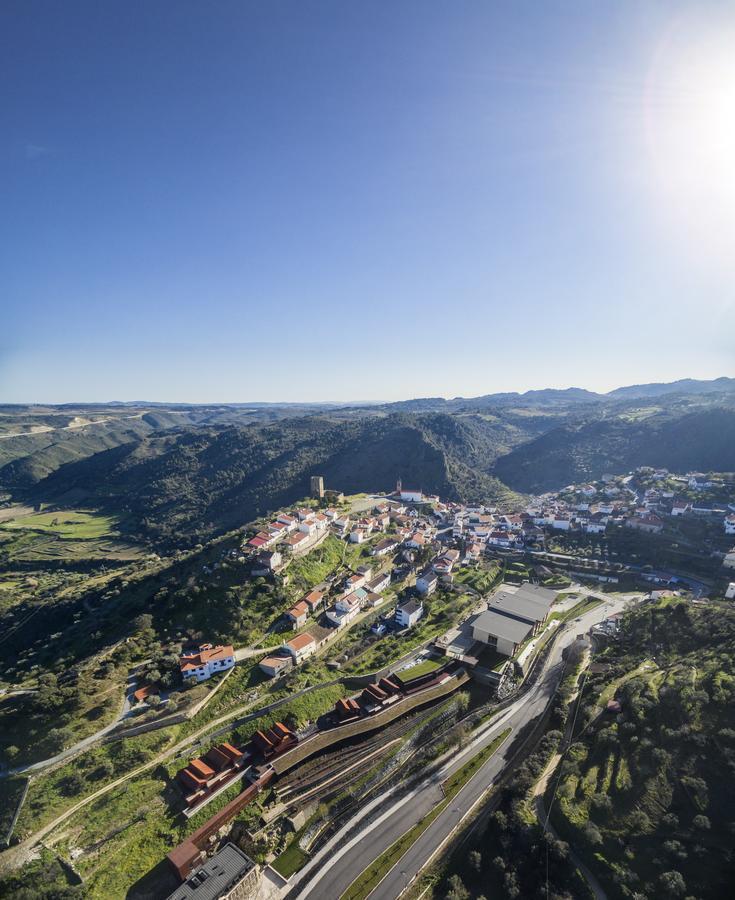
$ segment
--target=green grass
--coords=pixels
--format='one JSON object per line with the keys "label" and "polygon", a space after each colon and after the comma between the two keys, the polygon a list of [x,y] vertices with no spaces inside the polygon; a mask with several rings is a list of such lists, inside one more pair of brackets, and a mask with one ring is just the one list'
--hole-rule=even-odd
{"label": "green grass", "polygon": [[605,601],[592,597],[586,597],[565,612],[559,612],[553,613],[548,617],[548,621],[559,619],[560,622],[568,622],[593,609],[602,604]]}
{"label": "green grass", "polygon": [[16,808],[24,789],[26,779],[22,777],[0,779],[0,839],[4,839],[13,817]]}
{"label": "green grass", "polygon": [[299,845],[299,839],[302,832],[297,832],[289,845],[272,863],[273,868],[285,878],[288,878],[303,867],[308,857]]}
{"label": "green grass", "polygon": [[1,527],[7,530],[29,530],[38,532],[55,534],[67,540],[92,540],[101,538],[113,532],[117,524],[116,518],[79,510],[63,510],[49,513],[36,513],[4,523]]}
{"label": "green grass", "polygon": [[[464,615],[477,600],[469,594],[461,595],[442,591],[438,591],[425,602],[426,613],[416,626],[405,633],[387,635],[376,642],[345,666],[345,674],[359,674],[377,671],[399,659],[426,641],[443,633]],[[382,608],[387,608],[385,603]]]}
{"label": "green grass", "polygon": [[398,673],[406,680],[414,679],[440,668],[447,663],[446,659],[427,659]]}
{"label": "green grass", "polygon": [[369,896],[400,859],[447,806],[459,791],[502,744],[510,733],[510,729],[506,729],[485,748],[458,770],[444,782],[445,799],[378,857],[350,886],[340,900],[363,900]]}
{"label": "green grass", "polygon": [[[103,840],[103,848],[88,858],[80,858],[78,867],[86,881],[89,876],[89,896],[93,898],[123,898],[133,880],[144,876],[164,858],[167,852],[241,790],[241,783],[226,791],[197,816],[185,822],[180,816],[181,798],[171,782],[172,776],[193,754],[171,757],[91,803],[73,815],[61,828],[75,836],[69,848],[59,845],[62,852],[73,847],[90,847]],[[72,762],[46,775],[37,776],[33,781],[18,824],[18,835],[26,836],[82,798],[111,780],[141,765],[173,744],[180,735],[178,728],[169,728],[87,750]],[[239,727],[235,733],[218,735],[211,744],[230,739],[237,744],[244,743],[254,731],[293,714],[300,726],[326,712],[345,691],[341,684],[312,692]],[[80,772],[84,780],[84,788],[68,796],[65,786],[72,772]],[[97,781],[95,771],[106,759],[112,764],[112,774]],[[128,823],[130,827],[108,839],[112,832]],[[211,745],[204,736],[202,752]]]}
{"label": "green grass", "polygon": [[39,561],[85,560],[90,559],[131,560],[141,556],[141,547],[121,540],[117,531],[119,519],[81,510],[62,510],[50,513],[32,513],[0,524],[0,548],[8,560]]}
{"label": "green grass", "polygon": [[477,591],[481,594],[486,594],[495,586],[500,568],[498,564],[494,564],[487,568],[480,567],[476,568],[460,568],[455,574],[455,580],[459,583],[471,588]]}

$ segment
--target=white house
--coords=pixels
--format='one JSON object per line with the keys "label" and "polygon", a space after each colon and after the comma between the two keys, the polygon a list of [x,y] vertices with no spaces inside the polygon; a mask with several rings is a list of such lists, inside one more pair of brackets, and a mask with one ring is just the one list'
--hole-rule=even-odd
{"label": "white house", "polygon": [[565,515],[561,514],[556,514],[553,520],[552,527],[556,530],[561,530],[568,531],[571,526],[571,521],[569,517]]}
{"label": "white house", "polygon": [[198,683],[209,678],[213,675],[231,668],[235,666],[234,649],[231,645],[224,645],[213,646],[209,644],[202,644],[197,652],[185,653],[180,658],[180,668],[182,676],[185,680],[195,679]]}
{"label": "white house", "polygon": [[360,609],[360,601],[354,593],[348,593],[339,598],[336,602],[333,607],[329,608],[326,613],[327,618],[331,623],[339,628],[353,620],[357,615]]}
{"label": "white house", "polygon": [[725,534],[731,535],[735,534],[735,516],[729,516],[724,519],[724,528]]}
{"label": "white house", "polygon": [[401,488],[399,494],[401,500],[405,502],[422,502],[424,497],[422,490],[406,489]]}
{"label": "white house", "polygon": [[690,503],[682,502],[677,502],[672,505],[671,516],[682,516],[689,512],[692,508]]}
{"label": "white house", "polygon": [[697,490],[703,490],[712,487],[712,483],[704,474],[698,473],[694,473],[689,476],[688,485],[690,489]]}
{"label": "white house", "polygon": [[305,601],[301,600],[285,613],[286,617],[291,621],[295,630],[301,628],[306,623],[309,613],[309,608]]}
{"label": "white house", "polygon": [[735,582],[731,582],[726,590],[725,595],[726,599],[735,599]]}
{"label": "white house", "polygon": [[460,554],[458,550],[454,549],[448,550],[435,560],[432,567],[435,572],[440,575],[450,574],[455,563],[459,560]]}
{"label": "white house", "polygon": [[602,521],[597,521],[593,520],[587,522],[584,529],[586,533],[590,533],[597,534],[605,533],[606,529],[606,523]]}
{"label": "white house", "polygon": [[735,546],[726,554],[723,561],[723,565],[728,568],[735,568]]}
{"label": "white house", "polygon": [[397,624],[402,627],[410,628],[418,622],[423,615],[424,610],[422,602],[412,599],[397,607],[395,616]]}
{"label": "white house", "polygon": [[390,569],[378,574],[370,580],[366,582],[365,586],[366,590],[376,593],[380,593],[390,585],[391,577]]}
{"label": "white house", "polygon": [[285,525],[289,532],[293,531],[297,526],[297,519],[289,514],[287,513],[280,513],[277,517],[277,521],[282,524]]}
{"label": "white house", "polygon": [[540,527],[553,525],[554,517],[553,513],[544,512],[533,517],[533,523]]}
{"label": "white house", "polygon": [[422,594],[429,597],[436,589],[438,582],[438,576],[433,570],[429,569],[420,574],[416,581],[416,589]]}
{"label": "white house", "polygon": [[271,551],[264,551],[258,554],[255,560],[255,566],[253,570],[253,575],[267,574],[276,570],[282,564],[282,554],[276,550]]}
{"label": "white house", "polygon": [[315,653],[317,649],[317,645],[313,636],[307,633],[303,633],[284,643],[283,647],[292,657],[296,665]]}
{"label": "white house", "polygon": [[288,533],[288,529],[286,525],[280,522],[276,521],[267,526],[269,534],[274,535],[277,539]]}
{"label": "white house", "polygon": [[426,539],[423,533],[416,531],[418,532],[414,532],[406,542],[406,546],[415,549],[419,549],[424,547],[426,543]]}
{"label": "white house", "polygon": [[388,537],[379,541],[371,550],[371,555],[376,556],[382,556],[391,552],[397,548],[399,542],[394,538]]}
{"label": "white house", "polygon": [[345,590],[348,592],[354,591],[364,586],[368,576],[362,572],[358,572],[350,575],[344,581]]}
{"label": "white house", "polygon": [[365,532],[361,529],[356,529],[351,531],[349,537],[349,541],[352,543],[360,544],[364,543],[366,537]]}

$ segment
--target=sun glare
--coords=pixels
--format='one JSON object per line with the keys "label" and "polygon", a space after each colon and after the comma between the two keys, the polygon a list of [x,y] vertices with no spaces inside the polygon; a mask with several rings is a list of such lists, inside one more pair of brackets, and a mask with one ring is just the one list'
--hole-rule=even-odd
{"label": "sun glare", "polygon": [[649,73],[646,95],[646,123],[648,144],[656,180],[664,196],[666,214],[675,216],[672,224],[684,230],[697,252],[726,250],[731,254],[735,241],[735,26],[717,29],[697,27],[679,21],[668,33],[659,46]]}

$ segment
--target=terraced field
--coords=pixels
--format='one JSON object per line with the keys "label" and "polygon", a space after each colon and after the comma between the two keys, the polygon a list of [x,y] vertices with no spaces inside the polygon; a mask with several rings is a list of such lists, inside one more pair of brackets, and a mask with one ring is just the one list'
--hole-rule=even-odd
{"label": "terraced field", "polygon": [[0,524],[0,551],[8,562],[17,561],[75,561],[101,559],[129,560],[137,558],[141,552],[138,546],[120,539],[118,529],[119,519],[83,510],[62,510],[51,512],[43,512],[19,515]]}

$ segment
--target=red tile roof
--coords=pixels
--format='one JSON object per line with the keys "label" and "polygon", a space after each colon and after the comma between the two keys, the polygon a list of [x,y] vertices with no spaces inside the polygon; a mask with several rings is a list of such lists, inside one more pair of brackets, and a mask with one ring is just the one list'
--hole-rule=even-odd
{"label": "red tile roof", "polygon": [[189,768],[193,769],[197,774],[206,778],[212,777],[215,773],[214,770],[201,759],[197,758],[190,761]]}
{"label": "red tile roof", "polygon": [[195,653],[181,655],[180,664],[181,671],[188,671],[202,667],[208,662],[212,662],[228,658],[234,655],[234,649],[232,645],[220,645],[213,647],[210,645],[202,645],[199,651]]}
{"label": "red tile roof", "polygon": [[304,633],[295,637],[286,643],[288,646],[295,650],[300,650],[305,648],[314,643],[315,641],[312,635],[308,633]]}
{"label": "red tile roof", "polygon": [[305,601],[300,601],[287,611],[287,615],[288,615],[294,618],[299,618],[304,615],[308,614],[309,608]]}

